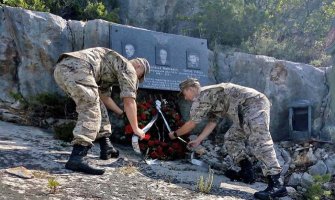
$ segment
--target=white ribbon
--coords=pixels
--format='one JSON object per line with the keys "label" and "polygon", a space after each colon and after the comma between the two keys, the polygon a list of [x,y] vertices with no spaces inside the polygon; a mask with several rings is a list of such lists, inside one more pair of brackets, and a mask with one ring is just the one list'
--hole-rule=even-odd
{"label": "white ribbon", "polygon": [[[136,153],[141,154],[140,148],[139,145],[139,137],[137,135],[133,135],[132,138],[132,145],[133,149]],[[145,133],[150,129],[157,119],[158,118],[158,114],[156,114],[146,126],[142,129],[144,133]]]}

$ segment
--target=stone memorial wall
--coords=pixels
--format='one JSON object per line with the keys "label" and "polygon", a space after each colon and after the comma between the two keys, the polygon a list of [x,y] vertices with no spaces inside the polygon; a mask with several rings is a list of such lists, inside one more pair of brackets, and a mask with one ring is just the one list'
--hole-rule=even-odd
{"label": "stone memorial wall", "polygon": [[198,78],[203,86],[212,83],[208,77],[208,71],[209,67],[207,41],[204,39],[195,38],[158,32],[116,24],[112,24],[110,32],[110,47],[129,59],[137,57],[142,57],[147,58],[151,65],[151,69],[150,73],[146,78],[145,82],[140,85],[140,88],[179,91],[179,87],[178,86],[181,81],[189,77]]}

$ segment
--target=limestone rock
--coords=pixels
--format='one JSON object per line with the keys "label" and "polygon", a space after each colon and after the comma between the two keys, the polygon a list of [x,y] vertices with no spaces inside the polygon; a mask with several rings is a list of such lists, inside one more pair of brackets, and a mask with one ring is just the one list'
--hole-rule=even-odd
{"label": "limestone rock", "polygon": [[327,164],[328,172],[326,173],[329,173],[333,175],[335,174],[335,155],[333,155],[329,157],[325,162],[326,166]]}
{"label": "limestone rock", "polygon": [[314,178],[309,174],[305,172],[302,176],[301,182],[301,186],[305,188],[307,188],[313,184],[314,180]]}
{"label": "limestone rock", "polygon": [[[217,82],[231,82],[250,87],[264,93],[270,100],[272,104],[271,111],[271,125],[270,130],[274,140],[278,140],[288,138],[289,129],[288,122],[288,105],[296,100],[305,99],[315,103],[313,105],[313,121],[314,127],[320,127],[318,118],[321,118],[321,105],[325,96],[328,92],[327,86],[324,83],[326,82],[325,71],[316,68],[310,65],[280,60],[270,57],[240,53],[223,54],[219,52],[217,61],[216,78]],[[316,133],[320,130],[316,129],[312,131]],[[313,77],[309,76],[313,73]]]}
{"label": "limestone rock", "polygon": [[316,164],[310,167],[308,171],[312,176],[317,175],[323,175],[327,173],[327,167],[325,163],[321,160],[318,160]]}
{"label": "limestone rock", "polygon": [[293,173],[290,177],[288,182],[287,185],[291,186],[295,186],[300,185],[302,177],[303,174],[301,173]]}

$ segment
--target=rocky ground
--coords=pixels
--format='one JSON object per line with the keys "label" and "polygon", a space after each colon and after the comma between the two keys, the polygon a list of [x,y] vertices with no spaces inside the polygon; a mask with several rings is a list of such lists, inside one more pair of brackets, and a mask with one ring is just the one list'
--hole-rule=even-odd
{"label": "rocky ground", "polygon": [[[238,182],[232,182],[222,175],[214,171],[214,180],[212,189],[208,194],[200,193],[196,187],[199,177],[203,176],[206,180],[208,176],[208,169],[190,164],[187,160],[171,161],[165,162],[161,161],[156,164],[147,164],[138,156],[133,151],[130,147],[120,146],[116,146],[121,150],[121,155],[118,159],[114,159],[106,161],[99,160],[98,156],[99,150],[99,145],[94,146],[93,150],[89,153],[89,161],[101,167],[106,168],[107,172],[101,176],[93,176],[74,172],[64,169],[64,165],[69,156],[71,149],[70,144],[59,140],[54,139],[53,134],[45,130],[33,127],[16,125],[11,123],[0,121],[0,199],[11,199],[15,200],[20,199],[228,199],[253,199],[253,193],[266,187],[264,183],[257,182],[251,185]],[[19,177],[8,173],[7,170],[18,166],[23,166],[35,176],[29,179]],[[53,191],[50,187],[53,179],[60,184]]]}

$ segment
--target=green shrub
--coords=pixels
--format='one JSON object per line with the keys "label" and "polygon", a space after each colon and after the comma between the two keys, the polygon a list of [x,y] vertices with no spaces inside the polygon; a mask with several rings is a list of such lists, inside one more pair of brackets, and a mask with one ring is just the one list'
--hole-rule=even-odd
{"label": "green shrub", "polygon": [[118,15],[116,13],[117,9],[112,12],[107,12],[107,10],[105,6],[102,2],[93,3],[89,2],[85,9],[83,10],[82,17],[84,19],[90,20],[100,18],[100,19],[104,19],[108,21],[112,21],[116,22],[120,19],[118,19]]}
{"label": "green shrub", "polygon": [[307,200],[319,200],[325,198],[323,197],[328,197],[331,195],[331,191],[327,190],[324,189],[322,185],[325,183],[330,181],[331,179],[331,174],[321,175],[323,176],[318,175],[314,176],[314,183],[308,188],[307,189],[306,193],[304,194]]}
{"label": "green shrub", "polygon": [[33,112],[35,117],[48,118],[48,117],[61,118],[68,118],[72,119],[76,116],[75,109],[75,104],[72,99],[68,97],[58,96],[60,95],[49,93],[42,93],[35,96],[29,98],[29,101],[28,106],[29,110]]}
{"label": "green shrub", "polygon": [[325,41],[333,19],[335,11],[335,2],[330,0],[324,1],[318,0],[314,1],[294,0],[264,1],[222,0],[208,0],[201,2],[200,12],[191,17],[177,16],[178,20],[191,22],[197,25],[193,28],[186,29],[182,32],[191,36],[204,38],[208,39],[209,46],[212,50],[217,45],[221,46],[227,49],[227,46],[234,50],[241,51],[248,53],[265,55],[296,62],[307,63],[312,64],[317,67],[329,66],[331,62],[330,56],[325,53]]}
{"label": "green shrub", "polygon": [[18,101],[24,105],[27,105],[27,102],[24,98],[21,93],[14,92],[10,91],[9,93],[9,97],[10,96],[16,101]]}
{"label": "green shrub", "polygon": [[34,10],[38,11],[49,12],[49,8],[46,6],[44,1],[42,0],[2,0],[1,3],[14,7],[20,7],[25,9]]}
{"label": "green shrub", "polygon": [[58,139],[62,140],[66,142],[68,142],[72,141],[73,137],[73,133],[72,133],[74,128],[77,122],[71,121],[70,122],[62,124],[52,126],[55,134],[55,138]]}
{"label": "green shrub", "polygon": [[[105,5],[105,1],[101,0],[1,0],[0,3],[10,6],[15,7],[21,7],[25,9],[48,12],[58,15],[66,19],[78,20],[82,20],[103,19],[108,21],[117,22],[119,21],[119,17],[118,12],[119,11],[118,6],[117,0],[109,0]],[[107,9],[107,3],[110,10]]]}
{"label": "green shrub", "polygon": [[56,178],[51,178],[49,179],[48,180],[48,188],[49,188],[51,193],[55,194],[56,193],[57,189],[60,185],[60,183],[56,180],[54,179]]}
{"label": "green shrub", "polygon": [[207,194],[211,191],[213,184],[214,175],[214,171],[213,170],[209,168],[208,176],[205,181],[204,176],[200,176],[197,183],[197,190],[200,192]]}

